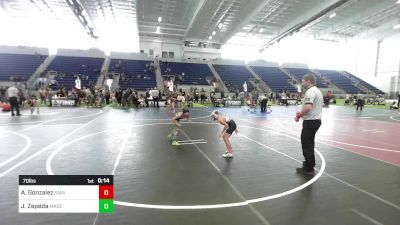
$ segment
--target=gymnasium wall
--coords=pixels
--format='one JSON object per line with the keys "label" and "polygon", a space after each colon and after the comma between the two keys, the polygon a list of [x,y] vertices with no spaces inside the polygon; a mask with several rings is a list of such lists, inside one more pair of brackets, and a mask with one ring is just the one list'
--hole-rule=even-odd
{"label": "gymnasium wall", "polygon": [[46,48],[27,47],[23,46],[10,46],[0,45],[0,53],[20,54],[33,54],[48,55],[49,53],[48,49]]}
{"label": "gymnasium wall", "polygon": [[174,58],[181,58],[182,56],[182,44],[180,41],[172,40],[145,40],[141,39],[140,42],[139,46],[140,50],[143,50],[145,54],[149,54],[150,56],[150,50],[152,49],[154,53],[153,54],[154,57],[162,58],[162,52],[174,52]]}
{"label": "gymnasium wall", "polygon": [[174,59],[188,59],[188,58],[201,60],[204,59],[214,59],[222,57],[219,49],[203,48],[187,47],[183,46],[182,41],[170,40],[149,40],[142,39],[140,42],[140,50],[143,50],[145,54],[150,55],[150,51],[152,48],[154,57],[162,58],[162,52],[174,52]]}
{"label": "gymnasium wall", "polygon": [[80,50],[76,49],[58,49],[56,55],[61,56],[67,56],[82,57],[86,57],[101,58],[105,58],[105,54],[104,51],[97,49]]}
{"label": "gymnasium wall", "polygon": [[370,81],[378,87],[382,87],[383,91],[391,93],[392,96],[400,91],[400,33],[399,35],[388,38],[382,41],[377,59],[377,65],[375,79]]}
{"label": "gymnasium wall", "polygon": [[350,72],[356,75],[362,79],[372,84],[386,93],[390,93],[393,95],[400,90],[399,78],[400,70],[400,34],[391,36],[380,41],[370,41],[366,44],[367,41],[359,41],[359,44],[354,44],[354,51],[352,57],[354,60],[350,68],[346,69]]}

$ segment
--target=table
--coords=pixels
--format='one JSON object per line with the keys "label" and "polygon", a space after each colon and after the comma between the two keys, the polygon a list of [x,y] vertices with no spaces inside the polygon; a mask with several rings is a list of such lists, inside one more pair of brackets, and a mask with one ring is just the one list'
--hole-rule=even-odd
{"label": "table", "polygon": [[226,107],[231,106],[240,106],[238,107],[242,106],[242,101],[238,100],[227,100],[226,99],[225,104]]}
{"label": "table", "polygon": [[71,100],[66,98],[52,98],[52,106],[54,107],[71,106],[75,106],[75,100]]}

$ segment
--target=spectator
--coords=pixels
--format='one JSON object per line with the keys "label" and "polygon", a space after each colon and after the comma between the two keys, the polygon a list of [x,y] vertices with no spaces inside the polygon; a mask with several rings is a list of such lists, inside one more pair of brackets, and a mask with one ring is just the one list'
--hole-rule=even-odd
{"label": "spectator", "polygon": [[144,95],[145,99],[145,103],[146,107],[149,107],[149,105],[148,101],[151,95],[150,96],[150,92],[148,88],[145,93],[145,97]]}
{"label": "spectator", "polygon": [[6,96],[6,91],[5,87],[1,86],[3,87],[0,87],[0,102],[5,102],[6,97],[5,94]]}
{"label": "spectator", "polygon": [[158,89],[157,88],[156,86],[150,93],[151,93],[151,96],[153,100],[153,106],[155,109],[156,105],[158,109],[159,107],[159,97],[160,93]]}
{"label": "spectator", "polygon": [[140,95],[138,102],[139,102],[139,107],[145,107],[145,99],[143,95]]}
{"label": "spectator", "polygon": [[359,107],[361,112],[364,105],[364,101],[360,95],[357,99],[357,105],[356,109],[358,112]]}
{"label": "spectator", "polygon": [[268,101],[268,98],[266,94],[262,95],[259,97],[259,99],[261,108],[261,112],[266,112],[267,105]]}
{"label": "spectator", "polygon": [[191,107],[189,108],[193,107],[193,99],[194,101],[193,95],[189,95],[188,98],[188,107]]}
{"label": "spectator", "polygon": [[399,109],[399,107],[398,104],[399,106],[398,102],[396,106],[396,101],[393,101],[392,105],[390,105],[390,109]]}
{"label": "spectator", "polygon": [[235,90],[235,101],[239,96],[239,90],[237,87]]}
{"label": "spectator", "polygon": [[245,81],[243,85],[243,90],[246,96],[247,96],[248,86],[247,87],[247,82]]}
{"label": "spectator", "polygon": [[110,102],[110,96],[111,98],[110,93],[107,89],[105,92],[105,98],[106,104],[107,106]]}
{"label": "spectator", "polygon": [[18,92],[18,96],[19,102],[18,100],[19,106],[19,107],[23,108],[24,106],[24,104],[26,100],[25,94],[23,90],[21,89],[17,89],[19,90]]}
{"label": "spectator", "polygon": [[52,107],[52,102],[53,94],[54,94],[51,88],[48,88],[47,93],[46,91],[46,96],[48,100],[49,103],[48,104],[49,107]]}
{"label": "spectator", "polygon": [[206,94],[204,89],[202,87],[201,93],[200,91],[200,95],[201,103],[203,103],[204,105],[206,98]]}
{"label": "spectator", "polygon": [[118,89],[115,94],[115,99],[116,97],[118,106],[121,106],[122,104],[122,94],[123,94],[122,90]]}
{"label": "spectator", "polygon": [[397,106],[398,109],[400,106],[400,92],[397,97],[398,97]]}

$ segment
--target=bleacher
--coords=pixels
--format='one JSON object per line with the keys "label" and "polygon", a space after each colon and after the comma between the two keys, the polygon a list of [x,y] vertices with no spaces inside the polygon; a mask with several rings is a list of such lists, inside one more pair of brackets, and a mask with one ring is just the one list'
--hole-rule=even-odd
{"label": "bleacher", "polygon": [[165,77],[172,76],[181,76],[183,73],[181,84],[188,85],[209,85],[208,80],[207,82],[207,77],[213,77],[212,73],[207,64],[188,63],[170,62],[165,62],[160,61],[161,74]]}
{"label": "bleacher", "polygon": [[248,92],[250,92],[254,89],[250,81],[251,78],[254,78],[252,74],[248,71],[246,67],[242,65],[223,65],[213,64],[213,66],[231,93],[238,89],[243,92],[243,85],[245,81],[247,82]]}
{"label": "bleacher", "polygon": [[303,76],[306,74],[310,73],[315,75],[316,79],[316,86],[319,88],[326,88],[328,87],[322,78],[317,75],[316,75],[309,70],[310,69],[300,68],[285,68],[289,73],[289,74],[293,76],[301,82]]}
{"label": "bleacher", "polygon": [[365,92],[361,90],[352,84],[352,81],[347,77],[342,74],[338,71],[334,70],[318,70],[322,76],[323,76],[332,82],[334,85],[343,90],[347,93],[351,94],[355,94],[359,93],[364,94]]}
{"label": "bleacher", "polygon": [[356,76],[348,72],[344,71],[344,73],[348,74],[349,76],[354,78],[359,81],[361,85],[362,85],[371,91],[372,91],[377,94],[384,94],[384,92],[375,87],[368,83]]}
{"label": "bleacher", "polygon": [[0,81],[10,81],[10,76],[21,78],[22,81],[27,81],[29,78],[43,62],[46,59],[47,55],[36,55],[14,54],[8,54],[0,53]]}
{"label": "bleacher", "polygon": [[99,77],[104,60],[104,58],[75,57],[69,56],[56,56],[50,64],[46,70],[47,71],[56,72],[57,74],[56,79],[58,83],[58,86],[63,86],[66,88],[73,88],[75,85],[75,75],[79,75],[81,80],[81,87],[87,87],[90,85],[95,85],[97,80]]}
{"label": "bleacher", "polygon": [[277,67],[271,67],[255,66],[251,66],[251,67],[260,77],[272,90],[274,92],[281,92],[284,90],[286,90],[291,93],[295,93],[298,91],[297,90],[293,85],[288,82],[292,82],[291,81],[290,77]]}
{"label": "bleacher", "polygon": [[[56,56],[46,70],[57,74],[56,79],[59,85],[68,88],[74,87],[75,83],[75,75],[80,75],[82,86],[94,85],[99,77],[104,58],[77,57],[69,56]],[[144,90],[157,86],[155,73],[148,68],[146,64],[150,65],[154,61],[112,59],[109,67],[109,71],[114,73],[125,74],[124,79],[119,79],[119,85],[122,89],[131,88],[138,90]],[[0,81],[9,81],[11,76],[21,78],[22,81],[27,81],[29,78],[42,63],[46,59],[47,55],[32,55],[20,54],[0,53]],[[161,72],[163,76],[183,76],[182,84],[187,85],[209,85],[207,79],[213,76],[211,71],[207,64],[168,62],[160,62]],[[225,65],[213,64],[213,66],[220,75],[222,80],[232,93],[237,89],[243,91],[243,84],[246,80],[249,92],[253,89],[250,79],[254,78],[244,65]],[[377,94],[385,94],[382,91],[354,75],[348,72],[331,70],[317,70],[323,77],[327,79],[339,88],[350,94],[366,93],[352,83],[354,79],[363,86]],[[271,89],[275,92],[280,92],[285,89],[292,93],[297,92],[296,88],[292,85],[290,77],[277,67],[272,67],[252,66],[252,68]],[[291,75],[300,80],[304,74],[312,72],[308,69],[303,68],[285,68]],[[317,81],[317,87],[323,88],[327,88],[327,86],[322,78],[316,75]]]}
{"label": "bleacher", "polygon": [[149,88],[153,88],[157,86],[157,83],[155,73],[149,69],[150,65],[154,61],[137,60],[113,59],[111,59],[109,67],[109,72],[121,74],[119,81],[119,87],[124,90],[124,89],[131,88],[137,90],[145,90]]}

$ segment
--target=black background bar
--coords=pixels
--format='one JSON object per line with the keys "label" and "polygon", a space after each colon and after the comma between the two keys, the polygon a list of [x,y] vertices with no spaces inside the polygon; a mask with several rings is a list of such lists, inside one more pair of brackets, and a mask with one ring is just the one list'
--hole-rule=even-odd
{"label": "black background bar", "polygon": [[19,185],[113,185],[113,175],[19,175]]}

